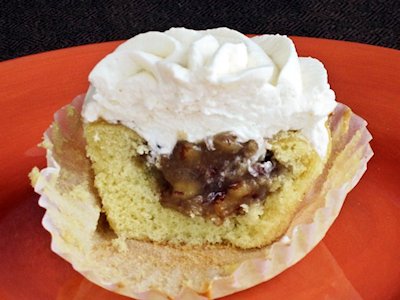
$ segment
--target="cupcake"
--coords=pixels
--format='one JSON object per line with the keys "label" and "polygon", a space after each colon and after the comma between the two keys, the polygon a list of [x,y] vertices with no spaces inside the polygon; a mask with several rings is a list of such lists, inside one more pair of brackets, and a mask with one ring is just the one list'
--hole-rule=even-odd
{"label": "cupcake", "polygon": [[222,28],[200,31],[174,28],[164,32],[148,32],[128,40],[97,64],[89,76],[90,86],[88,92],[57,113],[53,124],[46,133],[44,144],[47,149],[48,167],[41,171],[33,169],[31,178],[36,191],[42,195],[38,203],[47,209],[43,222],[44,226],[52,235],[52,249],[72,264],[74,268],[99,285],[122,294],[140,299],[156,297],[185,298],[217,298],[254,285],[273,277],[302,258],[321,240],[339,212],[346,195],[360,178],[372,153],[365,121],[353,114],[350,109],[337,102],[327,80],[327,73],[321,62],[312,58],[299,58],[292,41],[286,36],[266,35],[249,38],[233,30]]}

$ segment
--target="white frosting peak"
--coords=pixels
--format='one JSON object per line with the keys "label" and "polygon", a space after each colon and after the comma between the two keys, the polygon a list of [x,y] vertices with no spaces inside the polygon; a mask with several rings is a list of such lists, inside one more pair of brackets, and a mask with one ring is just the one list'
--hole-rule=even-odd
{"label": "white frosting peak", "polygon": [[97,64],[90,74],[91,87],[87,96],[82,114],[87,123],[102,118],[113,123],[119,122],[139,133],[148,143],[154,155],[171,153],[176,141],[183,136],[189,141],[197,142],[221,132],[230,131],[237,135],[240,141],[256,140],[260,146],[259,156],[263,154],[264,139],[271,137],[281,130],[301,130],[313,145],[321,156],[325,156],[328,144],[328,134],[325,124],[327,117],[333,110],[336,104],[334,94],[327,81],[327,73],[321,62],[315,59],[298,57],[293,42],[285,36],[275,35],[266,35],[249,38],[233,30],[222,28],[201,31],[197,31],[180,28],[173,28],[163,33],[153,32],[138,35],[127,41]]}

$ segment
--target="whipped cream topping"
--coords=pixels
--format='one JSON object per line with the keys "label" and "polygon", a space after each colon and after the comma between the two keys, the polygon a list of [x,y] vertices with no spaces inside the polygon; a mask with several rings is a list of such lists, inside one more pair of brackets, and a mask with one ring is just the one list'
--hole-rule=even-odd
{"label": "whipped cream topping", "polygon": [[233,132],[242,143],[253,138],[259,145],[260,152],[256,156],[262,156],[265,151],[265,140],[282,130],[301,130],[304,135],[312,144],[321,157],[325,156],[329,142],[329,136],[325,124],[329,115],[336,106],[335,95],[328,84],[326,71],[322,63],[312,58],[298,58],[293,42],[287,37],[279,35],[265,35],[249,38],[236,31],[225,28],[196,31],[183,28],[173,28],[165,32],[150,32],[138,35],[123,43],[113,52],[98,63],[89,75],[91,86],[85,100],[82,115],[86,122],[92,122],[100,118],[112,123],[120,123],[134,130],[147,141],[153,155],[170,154],[178,140],[183,139],[192,142],[198,142],[221,132]]}

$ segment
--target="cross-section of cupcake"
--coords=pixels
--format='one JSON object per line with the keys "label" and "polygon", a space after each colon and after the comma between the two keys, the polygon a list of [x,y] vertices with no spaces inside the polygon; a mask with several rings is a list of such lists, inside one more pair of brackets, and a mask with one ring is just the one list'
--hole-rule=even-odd
{"label": "cross-section of cupcake", "polygon": [[150,240],[165,243],[198,245],[211,244],[228,244],[243,248],[261,247],[275,240],[283,234],[315,177],[320,174],[329,150],[329,132],[326,126],[327,118],[336,106],[334,95],[328,86],[326,72],[321,63],[311,58],[298,58],[292,41],[284,36],[263,36],[250,39],[232,30],[218,29],[198,32],[184,29],[173,29],[164,33],[152,32],[140,35],[126,42],[97,65],[89,76],[92,85],[83,110],[88,155],[92,162],[95,175],[95,185],[102,200],[103,208],[111,227],[120,237]]}
{"label": "cross-section of cupcake", "polygon": [[[66,231],[55,244],[64,244],[57,251],[89,278],[101,285],[129,296],[141,297],[157,290],[171,298],[190,292],[207,293],[211,297],[218,297],[247,287],[272,277],[305,255],[323,236],[335,218],[346,194],[360,177],[371,154],[368,142],[370,137],[364,123],[343,106],[338,104],[327,80],[327,73],[321,62],[312,58],[299,58],[292,41],[284,35],[266,35],[249,38],[235,31],[223,28],[200,31],[177,28],[162,32],[149,32],[130,39],[98,63],[89,76],[91,84],[82,107],[82,101],[60,113],[46,137],[53,170],[33,175],[37,190],[47,198],[41,204],[48,209],[48,200],[63,208],[53,213],[62,218],[64,209],[70,220],[56,225],[58,232]],[[314,217],[330,203],[330,190],[342,188],[334,208],[323,220],[315,221]],[[256,263],[252,280],[232,283],[230,278],[249,274],[245,266]],[[316,225],[316,235],[310,238],[302,230],[304,223]],[[78,234],[66,225],[71,223],[84,225],[86,221],[88,230]],[[278,267],[267,269],[265,263],[286,257]],[[135,276],[127,267],[144,269],[143,274]],[[286,254],[274,253],[285,244]],[[45,225],[51,232],[54,225]],[[68,242],[63,236],[73,236]],[[179,272],[170,278],[170,272]],[[58,195],[49,196],[50,190]],[[170,266],[174,259],[177,265]]]}

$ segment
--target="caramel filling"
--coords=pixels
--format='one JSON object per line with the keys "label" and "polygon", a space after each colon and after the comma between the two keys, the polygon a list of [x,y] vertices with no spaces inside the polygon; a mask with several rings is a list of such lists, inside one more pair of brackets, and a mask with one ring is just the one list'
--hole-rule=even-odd
{"label": "caramel filling", "polygon": [[238,142],[236,136],[226,133],[222,133],[213,137],[211,145],[205,142],[193,143],[185,141],[179,141],[175,146],[171,155],[161,157],[159,169],[165,181],[163,185],[161,200],[162,205],[192,217],[199,216],[210,219],[217,224],[221,224],[226,217],[245,213],[250,205],[256,202],[264,201],[269,192],[269,187],[272,177],[278,173],[280,167],[273,157],[273,153],[268,151],[262,160],[251,163],[250,159],[258,150],[258,144],[253,140],[243,143]]}

